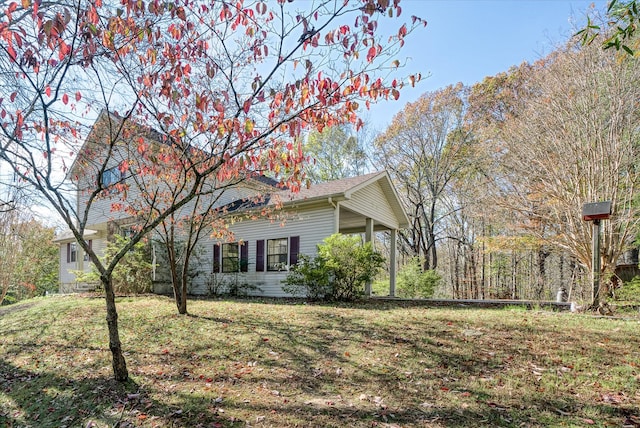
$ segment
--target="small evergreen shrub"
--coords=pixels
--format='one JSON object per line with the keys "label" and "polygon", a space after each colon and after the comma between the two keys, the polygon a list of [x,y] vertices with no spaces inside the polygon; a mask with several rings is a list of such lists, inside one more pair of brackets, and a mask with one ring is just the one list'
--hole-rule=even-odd
{"label": "small evergreen shrub", "polygon": [[434,270],[422,271],[422,263],[419,257],[413,257],[399,272],[397,282],[399,296],[405,298],[429,298],[433,296],[434,291],[441,281],[441,276]]}
{"label": "small evergreen shrub", "polygon": [[624,283],[620,289],[616,290],[615,295],[616,300],[620,301],[635,302],[633,303],[640,302],[640,277],[636,276],[631,281]]}
{"label": "small evergreen shrub", "polygon": [[[112,273],[112,282],[115,293],[147,293],[152,291],[152,265],[149,247],[145,242],[141,241],[134,245],[132,249],[122,258]],[[108,243],[103,258],[105,265],[109,264],[114,255],[127,243],[127,238],[121,236],[116,234],[113,241]],[[93,264],[90,272],[74,272],[78,282],[92,283],[96,283],[99,289],[102,286],[99,273]]]}
{"label": "small evergreen shrub", "polygon": [[304,255],[300,255],[298,264],[292,267],[283,284],[283,291],[292,294],[318,300],[349,301],[362,296],[365,284],[373,280],[384,263],[384,258],[378,252],[374,251],[371,243],[363,243],[360,236],[350,236],[339,234],[334,234],[323,241],[318,247],[317,255],[314,259]]}

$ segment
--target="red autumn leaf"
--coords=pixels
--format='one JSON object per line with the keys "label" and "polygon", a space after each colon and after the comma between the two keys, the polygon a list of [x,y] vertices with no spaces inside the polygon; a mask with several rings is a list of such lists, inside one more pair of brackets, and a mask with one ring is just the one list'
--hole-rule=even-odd
{"label": "red autumn leaf", "polygon": [[178,7],[176,11],[176,14],[181,20],[186,21],[186,16],[185,11],[183,7]]}
{"label": "red autumn leaf", "polygon": [[68,104],[69,100],[69,98],[67,94],[64,94],[62,97],[62,102],[66,105]]}
{"label": "red autumn leaf", "polygon": [[17,9],[18,5],[16,2],[11,2],[13,3],[10,3],[8,8],[6,12],[7,14],[8,15],[9,15]]}
{"label": "red autumn leaf", "polygon": [[246,115],[249,111],[251,107],[252,101],[251,99],[247,99],[244,103],[243,106],[243,110]]}
{"label": "red autumn leaf", "polygon": [[369,48],[367,55],[367,61],[371,62],[375,57],[377,53],[377,49],[373,46]]}
{"label": "red autumn leaf", "polygon": [[80,92],[78,90],[75,95],[75,97],[76,101],[80,101],[80,100],[82,96]]}
{"label": "red autumn leaf", "polygon": [[12,61],[15,61],[17,56],[16,52],[12,46],[10,44],[7,48],[8,54]]}
{"label": "red autumn leaf", "polygon": [[47,97],[50,97],[51,95],[51,90],[50,86],[47,86],[45,89],[45,95],[46,93]]}
{"label": "red autumn leaf", "polygon": [[61,61],[65,59],[65,57],[69,54],[70,50],[70,48],[65,42],[61,40],[60,42],[59,51],[59,58]]}

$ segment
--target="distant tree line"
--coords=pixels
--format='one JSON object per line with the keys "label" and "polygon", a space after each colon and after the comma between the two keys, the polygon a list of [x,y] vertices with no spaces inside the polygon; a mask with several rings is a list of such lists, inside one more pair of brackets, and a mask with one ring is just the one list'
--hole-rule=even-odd
{"label": "distant tree line", "polygon": [[[400,233],[401,264],[408,264],[417,256],[423,271],[435,270],[442,279],[435,293],[441,297],[466,298],[554,299],[558,297],[601,304],[637,273],[638,208],[640,116],[636,101],[640,98],[640,69],[636,58],[621,51],[602,49],[608,34],[601,34],[598,43],[583,44],[579,36],[535,63],[524,63],[468,87],[458,84],[424,94],[396,115],[387,129],[365,142],[343,130],[308,136],[307,145],[319,158],[310,175],[321,178],[355,175],[363,164],[368,169],[387,169],[395,182],[412,224]],[[602,222],[601,264],[602,288],[594,297],[591,283],[592,253],[592,223],[583,221],[580,213],[584,202],[613,201],[612,219]]]}

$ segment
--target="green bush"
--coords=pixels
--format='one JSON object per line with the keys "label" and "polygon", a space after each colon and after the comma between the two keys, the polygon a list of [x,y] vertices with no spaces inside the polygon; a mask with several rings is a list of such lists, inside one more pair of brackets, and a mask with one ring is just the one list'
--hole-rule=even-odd
{"label": "green bush", "polygon": [[441,276],[434,270],[422,271],[422,264],[420,258],[414,257],[399,271],[397,283],[399,296],[405,298],[428,298],[433,296],[434,291],[441,280]]}
{"label": "green bush", "polygon": [[616,300],[621,301],[636,302],[640,302],[640,277],[636,276],[631,281],[624,283],[622,287],[618,290],[616,290],[615,295]]}
{"label": "green bush", "polygon": [[379,253],[374,251],[371,243],[362,243],[360,236],[350,236],[338,234],[334,234],[323,241],[317,248],[317,255],[314,259],[304,255],[300,256],[298,264],[292,267],[283,284],[283,290],[294,295],[302,295],[313,299],[343,301],[354,300],[362,295],[365,284],[373,280],[384,263],[384,259]]}
{"label": "green bush", "polygon": [[[147,293],[152,291],[152,267],[149,247],[145,242],[141,241],[134,245],[132,249],[123,257],[115,268],[112,274],[112,281],[115,293]],[[109,263],[111,259],[127,242],[127,238],[121,236],[116,234],[113,241],[110,241],[107,245],[103,259],[105,266]],[[76,276],[78,282],[95,283],[101,288],[100,276],[98,271],[92,263],[92,268],[90,272],[75,272]]]}

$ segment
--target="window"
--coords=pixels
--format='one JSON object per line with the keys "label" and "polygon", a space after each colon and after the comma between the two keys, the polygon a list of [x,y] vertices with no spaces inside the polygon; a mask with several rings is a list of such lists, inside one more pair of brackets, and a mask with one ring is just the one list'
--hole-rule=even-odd
{"label": "window", "polygon": [[286,269],[288,258],[288,238],[281,238],[279,239],[275,239],[267,240],[267,271],[281,271]]}
{"label": "window", "polygon": [[[89,256],[87,252],[85,252],[84,255],[84,261],[88,261],[90,260]],[[89,248],[92,248],[92,240],[88,240],[88,244]]]}
{"label": "window", "polygon": [[230,243],[222,245],[222,272],[238,272],[239,262],[239,256],[238,243]]}
{"label": "window", "polygon": [[[265,240],[260,240],[256,241],[256,271],[261,272],[265,271],[265,260],[266,262],[266,271],[280,271],[287,270],[288,266],[297,264],[299,251],[300,240],[300,236],[293,236],[289,238],[282,238],[267,240],[265,252]],[[266,261],[265,259],[266,252]]]}
{"label": "window", "polygon": [[248,243],[244,242],[240,244],[236,242],[236,243],[215,244],[213,248],[213,272],[215,273],[248,272]]}
{"label": "window", "polygon": [[119,232],[120,236],[128,240],[129,240],[135,235],[136,231],[135,226],[133,225],[129,225],[125,226],[120,226]]}
{"label": "window", "polygon": [[77,259],[77,245],[74,241],[74,243],[67,243],[67,263],[75,263]]}
{"label": "window", "polygon": [[107,187],[121,180],[122,174],[119,166],[116,166],[105,170],[102,175],[102,183],[103,187]]}

